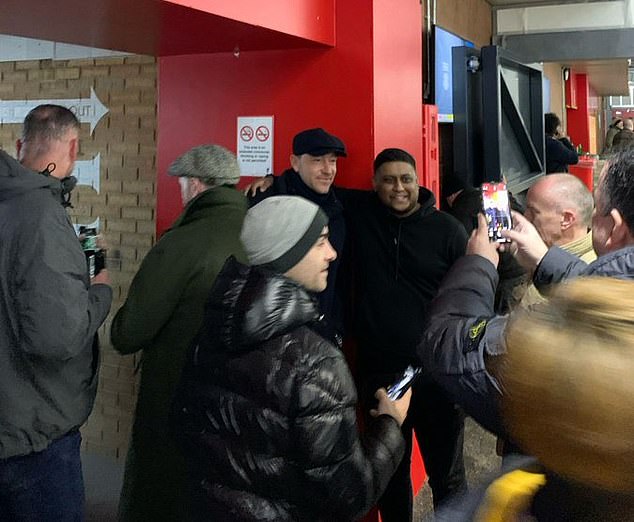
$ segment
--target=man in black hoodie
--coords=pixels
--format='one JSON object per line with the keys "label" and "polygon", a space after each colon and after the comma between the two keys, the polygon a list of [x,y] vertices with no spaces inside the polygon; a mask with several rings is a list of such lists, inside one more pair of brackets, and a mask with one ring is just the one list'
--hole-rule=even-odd
{"label": "man in black hoodie", "polygon": [[[347,191],[338,192],[345,207],[353,261],[355,304],[355,336],[358,342],[359,376],[366,400],[371,400],[371,388],[389,385],[408,365],[419,366],[416,350],[422,331],[427,305],[435,295],[441,281],[456,259],[464,254],[467,238],[464,228],[456,219],[436,209],[434,195],[428,190],[419,186],[414,157],[402,149],[386,149],[378,154],[374,162],[373,192]],[[408,446],[404,459],[379,503],[383,522],[412,520],[412,491],[410,478],[411,433],[415,430],[422,451],[436,506],[452,494],[466,487],[462,450],[464,422],[463,412],[446,399],[439,387],[418,381],[414,386],[411,409],[403,429]]]}

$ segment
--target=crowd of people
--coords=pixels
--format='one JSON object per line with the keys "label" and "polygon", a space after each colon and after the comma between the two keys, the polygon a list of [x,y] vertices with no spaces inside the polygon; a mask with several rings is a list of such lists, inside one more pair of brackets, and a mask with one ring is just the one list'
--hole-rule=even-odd
{"label": "crowd of people", "polygon": [[[631,371],[634,367],[632,284],[634,261],[634,151],[625,150],[608,160],[593,194],[565,168],[577,158],[574,148],[560,133],[559,118],[546,115],[546,172],[527,192],[525,208],[515,203],[512,229],[501,231],[507,242],[490,242],[478,190],[455,176],[444,179],[442,212],[430,191],[419,185],[415,158],[405,150],[388,147],[374,158],[371,191],[336,187],[338,160],[348,154],[343,140],[321,128],[302,130],[293,139],[289,170],[237,191],[240,173],[235,155],[219,145],[197,145],[173,161],[167,174],[178,177],[184,210],[148,253],[111,325],[111,343],[122,355],[143,351],[140,388],[119,508],[121,521],[309,521],[358,520],[376,505],[384,522],[412,520],[413,506],[410,466],[413,433],[420,443],[438,520],[627,520],[634,515],[634,483],[629,472],[634,463]],[[98,377],[98,329],[109,312],[112,298],[107,269],[89,278],[84,254],[64,208],[75,181],[71,175],[78,150],[78,121],[69,109],[45,104],[28,113],[16,160],[0,152],[0,347],[0,520],[82,521],[84,497],[79,448],[81,427],[92,409]],[[465,414],[503,440],[504,466],[491,482],[468,492],[463,452]],[[386,391],[409,365],[422,370],[404,396],[390,399]]]}

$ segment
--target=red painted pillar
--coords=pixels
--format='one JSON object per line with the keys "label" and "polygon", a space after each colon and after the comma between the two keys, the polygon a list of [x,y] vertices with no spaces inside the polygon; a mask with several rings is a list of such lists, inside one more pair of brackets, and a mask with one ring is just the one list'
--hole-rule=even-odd
{"label": "red painted pillar", "polygon": [[589,105],[589,82],[586,74],[574,74],[575,102],[573,107],[567,107],[567,132],[575,146],[582,145],[584,151],[590,150]]}

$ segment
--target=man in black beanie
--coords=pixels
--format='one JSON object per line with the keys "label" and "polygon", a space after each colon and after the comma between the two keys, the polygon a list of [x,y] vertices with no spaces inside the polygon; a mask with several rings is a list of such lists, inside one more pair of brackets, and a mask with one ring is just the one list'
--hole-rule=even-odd
{"label": "man in black beanie", "polygon": [[332,187],[337,171],[337,161],[339,157],[347,157],[345,146],[340,139],[321,128],[314,128],[299,132],[293,139],[290,161],[291,167],[278,176],[266,178],[262,186],[263,191],[251,193],[249,197],[250,207],[273,195],[293,195],[300,196],[318,205],[329,218],[330,241],[339,257],[330,264],[327,289],[318,296],[319,302],[324,319],[320,327],[323,335],[340,346],[343,332],[342,304],[335,283],[346,236],[346,229],[343,214],[343,208]]}
{"label": "man in black beanie", "polygon": [[184,443],[196,520],[231,522],[259,520],[357,520],[376,502],[402,457],[405,444],[399,428],[407,413],[411,392],[392,402],[382,388],[375,393],[379,403],[372,413],[375,418],[362,437],[358,434],[356,420],[356,388],[341,351],[317,333],[320,313],[314,293],[326,289],[329,266],[337,256],[328,239],[328,217],[317,205],[297,196],[277,196],[266,199],[248,211],[241,236],[251,266],[244,266],[231,257],[218,276],[207,303],[203,326],[185,370],[174,404],[173,426]]}

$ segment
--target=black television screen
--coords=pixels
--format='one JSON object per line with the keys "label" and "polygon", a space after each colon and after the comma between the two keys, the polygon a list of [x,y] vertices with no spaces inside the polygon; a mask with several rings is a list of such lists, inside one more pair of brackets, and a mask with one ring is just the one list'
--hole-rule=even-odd
{"label": "black television screen", "polygon": [[473,43],[435,25],[434,32],[434,95],[435,103],[438,108],[438,119],[439,123],[454,122],[453,101],[452,54],[452,48],[464,46],[473,47]]}

